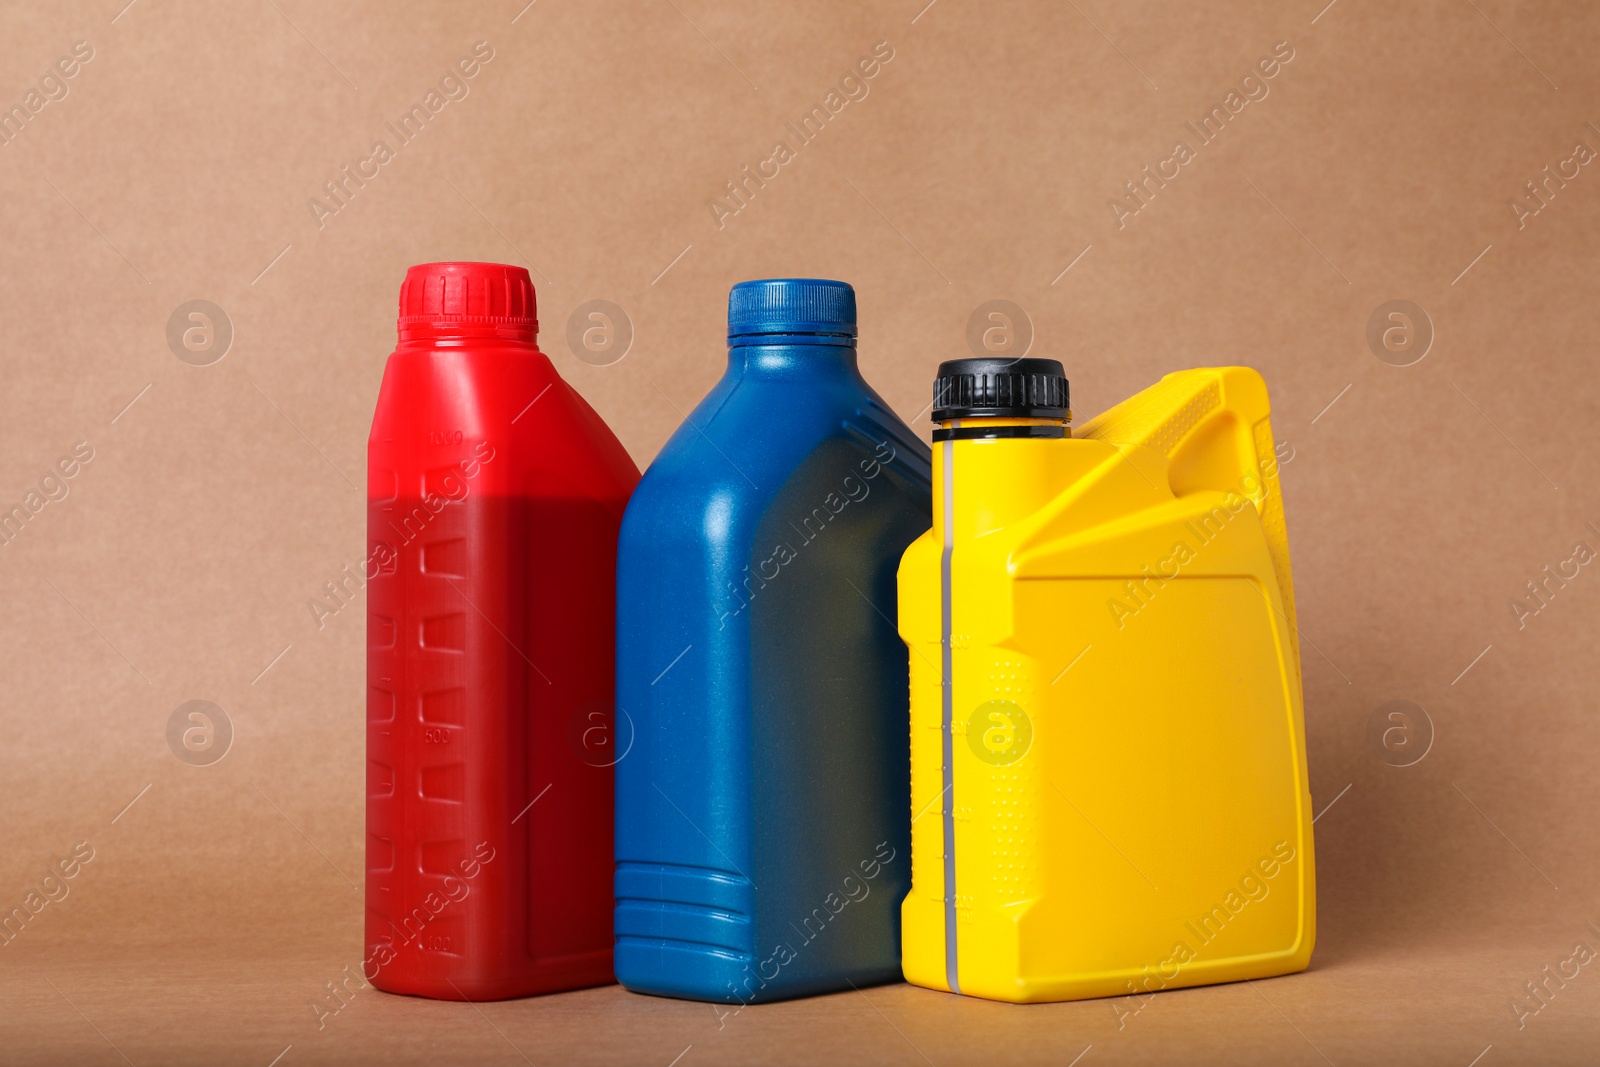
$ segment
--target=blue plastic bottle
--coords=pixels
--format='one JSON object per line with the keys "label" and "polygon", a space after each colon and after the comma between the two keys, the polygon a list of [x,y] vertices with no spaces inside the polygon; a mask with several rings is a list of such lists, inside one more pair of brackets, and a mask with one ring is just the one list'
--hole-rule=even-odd
{"label": "blue plastic bottle", "polygon": [[820,993],[900,979],[900,904],[909,888],[908,659],[896,631],[896,572],[902,551],[929,526],[930,452],[864,381],[857,367],[855,291],[840,281],[779,279],[740,283],[730,293],[728,370],[652,463],[627,506],[619,541],[617,690],[619,747],[631,721],[632,747],[617,764],[615,970],[619,982],[638,992],[740,1004]]}

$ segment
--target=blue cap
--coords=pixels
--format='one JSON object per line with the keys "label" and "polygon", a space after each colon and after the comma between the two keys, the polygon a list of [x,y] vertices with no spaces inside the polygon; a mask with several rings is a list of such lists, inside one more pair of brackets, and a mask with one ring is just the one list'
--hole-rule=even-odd
{"label": "blue cap", "polygon": [[804,344],[853,345],[857,334],[855,293],[851,285],[838,281],[810,279],[766,279],[737,283],[730,291],[728,319],[728,339],[730,344]]}

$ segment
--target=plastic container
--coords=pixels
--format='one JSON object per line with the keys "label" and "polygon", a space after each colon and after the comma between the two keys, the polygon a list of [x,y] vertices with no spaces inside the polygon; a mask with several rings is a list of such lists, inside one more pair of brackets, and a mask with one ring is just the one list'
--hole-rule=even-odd
{"label": "plastic container", "polygon": [[741,1004],[836,990],[899,978],[899,906],[910,881],[906,653],[895,632],[895,568],[906,545],[926,528],[930,500],[928,451],[862,379],[857,366],[854,291],[840,281],[774,280],[740,283],[730,294],[728,369],[648,469],[627,511],[619,547],[618,704],[634,726],[634,748],[617,767],[616,969],[619,980],[632,991]]}
{"label": "plastic container", "polygon": [[1267,393],[1260,375],[1245,367],[1175,373],[1069,435],[1067,383],[1056,360],[957,360],[941,366],[935,396],[933,529],[908,549],[899,573],[901,631],[912,653],[912,806],[930,811],[914,825],[912,892],[905,903],[904,975],[914,984],[1005,1001],[1043,1001],[1150,993],[1159,989],[1277,975],[1305,969],[1314,943],[1314,867],[1294,598]]}
{"label": "plastic container", "polygon": [[368,742],[366,975],[379,989],[446,999],[495,999],[608,983],[611,973],[610,888],[614,756],[606,741],[614,679],[614,560],[618,527],[638,471],[612,433],[536,347],[536,297],[526,269],[495,264],[435,263],[411,268],[400,293],[399,345],[387,362],[368,447]]}

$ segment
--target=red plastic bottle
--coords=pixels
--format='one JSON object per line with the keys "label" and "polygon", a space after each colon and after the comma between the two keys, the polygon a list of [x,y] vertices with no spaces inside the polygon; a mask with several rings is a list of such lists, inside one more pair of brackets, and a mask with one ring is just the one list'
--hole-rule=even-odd
{"label": "red plastic bottle", "polygon": [[368,446],[368,727],[366,975],[381,990],[447,999],[499,999],[612,982],[613,748],[615,554],[619,523],[639,472],[615,436],[538,349],[535,292],[525,268],[486,263],[437,263],[411,267],[400,292],[399,345],[387,362]]}

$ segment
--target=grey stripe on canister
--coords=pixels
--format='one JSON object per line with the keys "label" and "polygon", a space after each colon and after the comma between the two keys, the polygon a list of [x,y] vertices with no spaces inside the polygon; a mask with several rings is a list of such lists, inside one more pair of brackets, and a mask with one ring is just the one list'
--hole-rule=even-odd
{"label": "grey stripe on canister", "polygon": [[[942,441],[943,543],[941,559],[941,672],[942,701],[943,853],[945,936],[945,958],[947,985],[952,992],[959,993],[955,885],[955,837],[953,771],[952,573],[953,529],[953,440]],[[952,421],[952,427],[959,427],[960,421]]]}

